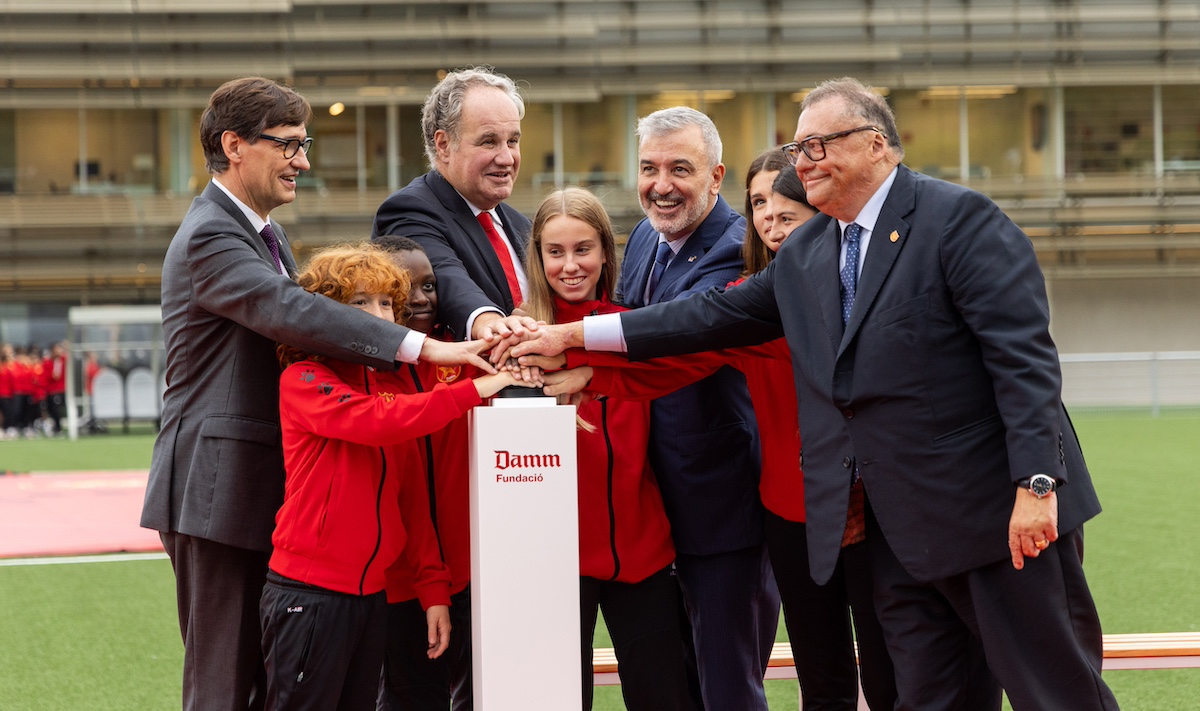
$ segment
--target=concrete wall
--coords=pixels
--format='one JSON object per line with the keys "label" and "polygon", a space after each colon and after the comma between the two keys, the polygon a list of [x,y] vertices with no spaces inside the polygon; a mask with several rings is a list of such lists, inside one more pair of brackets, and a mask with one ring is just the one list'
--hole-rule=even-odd
{"label": "concrete wall", "polygon": [[1145,351],[1200,351],[1200,277],[1161,277],[1155,278],[1057,279],[1048,283],[1051,306],[1051,331],[1061,354]]}

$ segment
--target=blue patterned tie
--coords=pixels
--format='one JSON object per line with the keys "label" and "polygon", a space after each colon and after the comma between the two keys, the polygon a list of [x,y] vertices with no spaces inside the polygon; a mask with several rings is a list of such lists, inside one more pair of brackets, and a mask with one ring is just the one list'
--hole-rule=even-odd
{"label": "blue patterned tie", "polygon": [[858,271],[859,251],[859,240],[862,229],[857,223],[851,223],[845,229],[846,249],[845,263],[840,273],[841,289],[842,316],[844,325],[848,323],[855,298]]}
{"label": "blue patterned tie", "polygon": [[670,244],[664,240],[658,243],[654,264],[648,283],[648,295],[653,295],[656,286],[667,266],[672,254],[672,250]]}
{"label": "blue patterned tie", "polygon": [[269,224],[266,224],[260,234],[266,243],[273,258],[276,269],[276,271],[282,274],[283,270],[280,256],[278,240]]}

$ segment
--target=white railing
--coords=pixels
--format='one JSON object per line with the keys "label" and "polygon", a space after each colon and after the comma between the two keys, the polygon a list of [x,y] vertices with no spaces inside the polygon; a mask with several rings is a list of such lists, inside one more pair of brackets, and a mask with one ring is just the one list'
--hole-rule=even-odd
{"label": "white railing", "polygon": [[1153,416],[1158,416],[1163,408],[1200,407],[1200,352],[1126,352],[1120,353],[1065,354],[1060,356],[1063,375],[1063,400],[1071,408],[1127,408],[1149,409]]}

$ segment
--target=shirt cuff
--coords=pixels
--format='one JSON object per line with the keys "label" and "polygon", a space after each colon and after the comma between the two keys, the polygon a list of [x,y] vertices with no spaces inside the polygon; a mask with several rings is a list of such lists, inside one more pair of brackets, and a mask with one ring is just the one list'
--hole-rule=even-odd
{"label": "shirt cuff", "polygon": [[400,362],[409,363],[417,363],[427,335],[419,331],[410,329],[402,341],[397,351],[395,360]]}
{"label": "shirt cuff", "polygon": [[485,306],[477,309],[470,314],[466,324],[466,330],[462,340],[473,340],[472,336],[473,332],[473,325],[475,321],[481,314],[489,312],[499,313],[502,317],[505,316],[503,311],[493,306]]}
{"label": "shirt cuff", "polygon": [[584,346],[586,350],[626,353],[627,349],[619,313],[612,313],[585,317],[583,320]]}

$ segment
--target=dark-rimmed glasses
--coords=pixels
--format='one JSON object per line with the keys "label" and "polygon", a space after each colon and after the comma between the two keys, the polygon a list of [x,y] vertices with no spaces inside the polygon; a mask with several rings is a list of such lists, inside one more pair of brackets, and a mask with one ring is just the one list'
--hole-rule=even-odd
{"label": "dark-rimmed glasses", "polygon": [[259,138],[266,139],[277,143],[284,147],[284,157],[290,159],[294,157],[299,150],[303,149],[305,156],[309,154],[314,140],[311,136],[304,139],[291,138],[287,139],[260,133]]}
{"label": "dark-rimmed glasses", "polygon": [[882,131],[874,126],[866,125],[855,128],[820,136],[810,136],[802,141],[785,144],[781,148],[791,165],[796,166],[801,150],[813,163],[826,158],[825,144],[836,139],[861,131],[875,131],[883,135]]}

